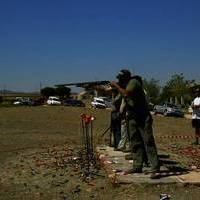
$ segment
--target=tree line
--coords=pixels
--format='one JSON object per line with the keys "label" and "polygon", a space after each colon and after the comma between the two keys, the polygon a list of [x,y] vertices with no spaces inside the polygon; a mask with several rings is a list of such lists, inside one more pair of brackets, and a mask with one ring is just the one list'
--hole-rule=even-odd
{"label": "tree line", "polygon": [[61,100],[65,98],[69,98],[71,93],[71,88],[66,87],[62,86],[54,88],[52,87],[48,87],[42,88],[40,92],[41,94],[42,95],[47,98],[50,96],[59,96],[59,97]]}
{"label": "tree line", "polygon": [[153,79],[149,80],[144,80],[144,86],[147,93],[148,98],[149,96],[149,101],[154,104],[157,104],[164,101],[172,101],[172,103],[183,105],[190,105],[194,97],[193,91],[191,89],[191,84],[195,84],[195,80],[187,80],[182,73],[180,74],[175,74],[171,77],[169,81],[168,80],[162,88],[158,80]]}

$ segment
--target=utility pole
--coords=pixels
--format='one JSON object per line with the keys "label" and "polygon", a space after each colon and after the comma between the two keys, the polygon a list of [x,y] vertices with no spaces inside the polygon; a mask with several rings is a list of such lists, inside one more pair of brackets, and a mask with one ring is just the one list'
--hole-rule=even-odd
{"label": "utility pole", "polygon": [[40,91],[40,95],[41,95],[42,83],[42,81],[40,81],[40,89],[39,87]]}
{"label": "utility pole", "polygon": [[0,92],[2,98],[3,96],[3,87],[1,87],[1,92],[0,90],[1,94]]}
{"label": "utility pole", "polygon": [[3,96],[5,96],[6,92],[6,84],[4,84],[3,87]]}

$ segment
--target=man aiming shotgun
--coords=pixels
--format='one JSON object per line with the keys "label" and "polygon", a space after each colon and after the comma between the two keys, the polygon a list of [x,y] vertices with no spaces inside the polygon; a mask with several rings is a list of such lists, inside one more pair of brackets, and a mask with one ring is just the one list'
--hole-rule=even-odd
{"label": "man aiming shotgun", "polygon": [[133,166],[131,170],[126,171],[126,174],[133,173],[142,173],[143,163],[145,162],[144,157],[145,159],[145,151],[151,165],[152,171],[151,178],[159,178],[160,174],[159,173],[159,169],[160,169],[156,146],[153,135],[152,128],[151,130],[152,124],[151,115],[148,108],[148,104],[146,98],[143,88],[139,80],[131,76],[130,72],[125,69],[120,71],[117,77],[119,82],[123,85],[123,87],[115,82],[111,82],[111,86],[116,88],[119,92],[126,100],[126,109],[130,139],[132,156],[133,158]]}

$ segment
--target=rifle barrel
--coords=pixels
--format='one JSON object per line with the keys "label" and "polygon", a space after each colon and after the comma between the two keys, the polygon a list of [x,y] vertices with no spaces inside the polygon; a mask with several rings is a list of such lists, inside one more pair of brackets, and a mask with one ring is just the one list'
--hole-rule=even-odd
{"label": "rifle barrel", "polygon": [[63,84],[55,85],[56,87],[65,86],[63,87],[70,86],[83,87],[87,85],[105,85],[110,83],[110,81],[106,81],[108,80],[104,81],[99,81],[87,82],[73,83],[69,83]]}

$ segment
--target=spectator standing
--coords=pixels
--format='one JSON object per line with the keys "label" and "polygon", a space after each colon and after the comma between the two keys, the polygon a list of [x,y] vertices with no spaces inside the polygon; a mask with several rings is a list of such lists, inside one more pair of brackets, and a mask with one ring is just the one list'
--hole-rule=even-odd
{"label": "spectator standing", "polygon": [[199,145],[200,131],[200,88],[197,88],[195,91],[195,96],[196,96],[192,103],[192,110],[193,108],[192,117],[192,125],[195,130],[195,140],[193,144],[198,145]]}

